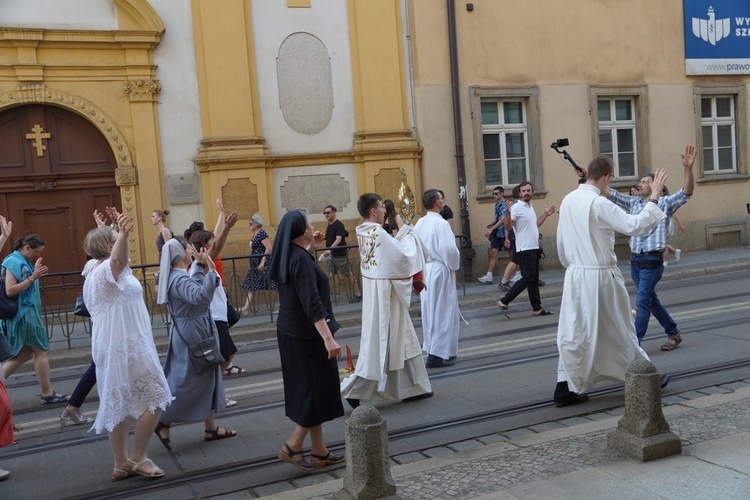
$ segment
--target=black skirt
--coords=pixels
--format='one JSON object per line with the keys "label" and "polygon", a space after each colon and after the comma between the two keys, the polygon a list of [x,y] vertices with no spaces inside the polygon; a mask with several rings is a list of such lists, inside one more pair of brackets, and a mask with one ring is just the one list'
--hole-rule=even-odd
{"label": "black skirt", "polygon": [[220,352],[225,361],[230,360],[228,359],[238,351],[230,335],[229,330],[228,323],[224,321],[214,321],[218,332],[219,344]]}
{"label": "black skirt", "polygon": [[277,332],[284,386],[286,416],[301,427],[313,427],[345,415],[341,398],[338,364],[335,358],[330,360],[322,338],[310,339],[299,339]]}

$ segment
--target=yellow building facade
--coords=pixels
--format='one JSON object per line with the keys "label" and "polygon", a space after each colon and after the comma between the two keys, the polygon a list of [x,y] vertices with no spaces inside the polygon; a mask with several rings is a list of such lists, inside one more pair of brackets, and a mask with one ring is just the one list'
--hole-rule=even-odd
{"label": "yellow building facade", "polygon": [[[682,184],[681,154],[689,143],[698,147],[695,196],[677,212],[688,231],[671,236],[670,243],[690,252],[746,244],[750,225],[746,205],[750,201],[748,131],[748,75],[686,76],[684,36],[694,37],[689,24],[684,27],[683,0],[608,2],[586,0],[515,2],[487,0],[454,3],[458,82],[451,82],[450,23],[447,2],[409,0],[407,36],[410,40],[417,136],[423,152],[424,188],[439,187],[445,191],[447,203],[457,211],[461,189],[466,191],[471,238],[477,251],[473,274],[480,275],[486,270],[488,243],[483,233],[493,217],[492,187],[502,185],[508,199],[512,188],[521,180],[531,180],[537,194],[533,202],[538,214],[546,206],[559,205],[564,196],[577,186],[574,172],[549,145],[558,138],[569,138],[568,152],[583,167],[597,152],[614,153],[619,167],[612,185],[625,192],[641,175],[663,166],[669,171],[668,188],[674,193]],[[458,86],[466,168],[465,186],[458,182],[451,93],[452,85]],[[557,266],[555,242],[557,216],[550,217],[540,229],[545,238],[546,266]],[[710,144],[711,127],[718,131],[728,159],[718,158],[717,144]],[[618,251],[627,256],[627,238],[618,238]],[[731,17],[716,11],[716,18]],[[694,15],[707,17],[706,10]]]}
{"label": "yellow building facade", "polygon": [[[136,264],[156,262],[155,232],[148,221],[154,209],[170,209],[169,226],[178,234],[194,220],[205,220],[210,228],[218,213],[213,200],[220,199],[227,210],[236,210],[242,219],[228,241],[227,254],[246,254],[249,237],[245,224],[256,213],[264,217],[269,234],[287,210],[306,207],[315,225],[324,226],[323,207],[336,204],[340,217],[351,229],[357,222],[356,200],[361,192],[374,191],[395,198],[402,179],[418,190],[420,150],[411,123],[402,17],[404,5],[398,0],[276,0],[272,1],[240,0],[90,0],[46,2],[7,1],[0,8],[0,132],[18,147],[14,153],[0,154],[0,175],[14,188],[0,199],[0,212],[14,218],[14,231],[47,234],[50,248],[79,245],[91,225],[91,210],[111,203],[120,206],[137,224],[131,239],[131,259]],[[57,263],[53,270],[81,269],[85,257],[80,254]],[[20,208],[15,200],[26,197],[35,201]],[[51,212],[58,214],[50,226]]]}

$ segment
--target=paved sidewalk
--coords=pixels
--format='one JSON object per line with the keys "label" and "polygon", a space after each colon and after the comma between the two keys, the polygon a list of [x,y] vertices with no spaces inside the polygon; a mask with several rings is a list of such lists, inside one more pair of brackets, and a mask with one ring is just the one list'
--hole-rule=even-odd
{"label": "paved sidewalk", "polygon": [[[594,500],[605,498],[642,500],[655,499],[750,499],[750,380],[668,397],[664,412],[673,432],[682,440],[683,454],[645,463],[610,451],[606,446],[607,434],[617,426],[620,416],[609,413],[598,413],[511,432],[447,446],[444,453],[432,452],[436,457],[392,466],[391,471],[401,497],[407,499],[536,499],[540,498]],[[330,499],[343,485],[340,479],[297,489],[287,489],[265,498],[262,491],[255,491],[263,498],[283,500],[308,499]],[[215,498],[250,498],[249,493],[235,493]]]}

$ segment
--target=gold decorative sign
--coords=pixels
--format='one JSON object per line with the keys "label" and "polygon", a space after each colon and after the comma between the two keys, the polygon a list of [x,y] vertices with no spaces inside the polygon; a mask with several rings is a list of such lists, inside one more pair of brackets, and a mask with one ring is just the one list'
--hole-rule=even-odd
{"label": "gold decorative sign", "polygon": [[32,133],[26,134],[26,138],[35,142],[31,145],[36,148],[37,156],[41,157],[44,155],[43,151],[48,148],[42,143],[42,139],[48,139],[52,136],[48,133],[42,133],[43,129],[39,124],[35,124],[32,129]]}

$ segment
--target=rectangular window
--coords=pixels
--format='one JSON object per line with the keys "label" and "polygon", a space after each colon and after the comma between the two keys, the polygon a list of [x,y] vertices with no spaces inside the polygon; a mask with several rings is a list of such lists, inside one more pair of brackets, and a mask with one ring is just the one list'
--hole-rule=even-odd
{"label": "rectangular window", "polygon": [[496,185],[513,185],[530,179],[528,147],[528,138],[527,117],[525,99],[481,99],[481,125],[483,150],[485,186],[489,189]]}
{"label": "rectangular window", "polygon": [[702,95],[701,100],[702,157],[704,174],[712,173],[737,172],[737,157],[735,111],[735,99],[733,95]]}
{"label": "rectangular window", "polygon": [[597,110],[599,145],[599,152],[613,158],[615,165],[615,177],[619,179],[636,178],[638,170],[638,160],[637,141],[634,98],[630,97],[615,97],[597,96]]}

